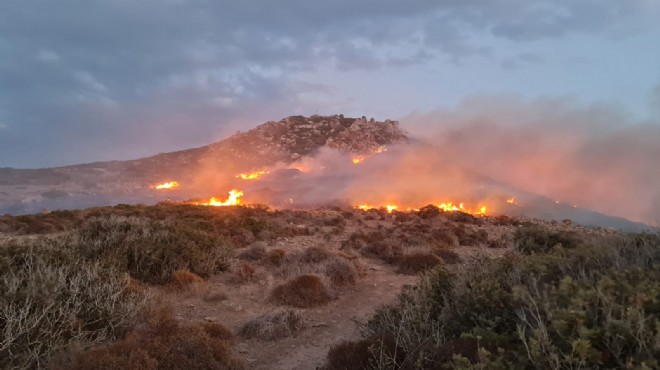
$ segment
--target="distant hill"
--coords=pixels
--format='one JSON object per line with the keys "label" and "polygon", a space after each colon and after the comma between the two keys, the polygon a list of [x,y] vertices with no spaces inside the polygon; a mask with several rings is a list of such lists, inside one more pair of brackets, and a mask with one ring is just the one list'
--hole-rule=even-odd
{"label": "distant hill", "polygon": [[290,163],[314,153],[324,147],[355,154],[372,152],[382,146],[407,142],[407,136],[401,129],[398,122],[389,120],[382,122],[373,119],[344,117],[343,115],[323,116],[314,115],[310,117],[291,116],[278,121],[270,121],[246,132],[239,132],[224,140],[202,147],[162,154],[135,160],[100,162],[45,169],[24,169],[0,168],[0,214],[7,213],[15,214],[37,212],[44,208],[73,208],[127,202],[148,202],[155,194],[147,191],[150,184],[175,179],[185,182],[199,181],[198,172],[211,170],[227,176],[280,163]]}

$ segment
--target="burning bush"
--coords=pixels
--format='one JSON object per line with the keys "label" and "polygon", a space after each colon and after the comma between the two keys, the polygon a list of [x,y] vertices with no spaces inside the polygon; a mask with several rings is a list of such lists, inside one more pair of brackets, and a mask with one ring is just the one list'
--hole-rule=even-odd
{"label": "burning bush", "polygon": [[302,275],[282,285],[276,287],[271,294],[271,300],[279,304],[302,308],[314,307],[326,304],[333,299],[328,289],[323,283],[320,277],[315,275]]}
{"label": "burning bush", "polygon": [[286,310],[278,310],[273,312],[269,312],[253,319],[244,324],[240,331],[240,335],[245,338],[255,338],[263,340],[276,340],[295,335],[302,330],[305,326],[303,318],[300,312],[292,309]]}

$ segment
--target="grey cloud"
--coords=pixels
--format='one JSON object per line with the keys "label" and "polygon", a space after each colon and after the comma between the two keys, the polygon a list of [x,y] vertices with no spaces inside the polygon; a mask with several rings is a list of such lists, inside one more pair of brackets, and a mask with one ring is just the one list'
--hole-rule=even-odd
{"label": "grey cloud", "polygon": [[[456,64],[466,58],[489,55],[490,49],[472,36],[481,33],[521,40],[558,36],[571,31],[600,32],[616,19],[618,28],[644,10],[642,0],[620,2],[612,0],[579,2],[556,0],[556,12],[542,13],[546,0],[481,0],[347,1],[316,2],[299,0],[273,1],[127,1],[47,0],[11,1],[0,2],[0,121],[7,127],[0,136],[0,165],[27,166],[64,164],[86,160],[118,158],[208,143],[209,132],[228,122],[262,118],[264,112],[271,112],[276,118],[294,111],[301,103],[294,98],[310,91],[296,80],[296,72],[313,70],[327,62],[337,69],[374,69],[384,66],[407,66],[440,57]],[[166,125],[171,135],[133,149],[143,136]]]}

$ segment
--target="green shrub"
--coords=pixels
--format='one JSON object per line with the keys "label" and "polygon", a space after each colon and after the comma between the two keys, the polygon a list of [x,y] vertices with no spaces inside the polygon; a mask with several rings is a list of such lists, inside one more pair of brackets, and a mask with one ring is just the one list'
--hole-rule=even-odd
{"label": "green shrub", "polygon": [[[449,368],[475,369],[480,368],[508,369],[549,368],[600,368],[609,369],[632,368],[648,369],[660,367],[660,242],[656,236],[638,235],[599,241],[594,247],[576,246],[572,249],[555,247],[543,254],[525,255],[510,254],[496,260],[482,259],[474,261],[463,269],[451,270],[440,267],[425,273],[417,286],[405,288],[397,305],[380,309],[363,328],[363,337],[367,339],[378,333],[390,333],[406,355],[406,361],[386,368],[404,369]],[[355,354],[357,362],[361,361],[362,355]],[[385,363],[394,363],[394,359],[385,359]]]}
{"label": "green shrub", "polygon": [[514,235],[514,245],[517,250],[524,254],[545,253],[549,252],[553,247],[560,246],[563,248],[575,248],[579,242],[578,238],[573,234],[563,231],[551,231],[543,226],[533,225],[517,229]]}

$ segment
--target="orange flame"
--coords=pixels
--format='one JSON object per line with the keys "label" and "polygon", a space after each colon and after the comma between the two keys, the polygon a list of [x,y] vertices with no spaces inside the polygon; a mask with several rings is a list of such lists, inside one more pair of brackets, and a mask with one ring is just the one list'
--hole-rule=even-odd
{"label": "orange flame", "polygon": [[233,206],[241,204],[241,198],[243,195],[242,191],[236,189],[232,189],[229,193],[228,198],[224,201],[220,200],[213,196],[208,202],[204,203],[195,203],[196,205],[211,206]]}
{"label": "orange flame", "polygon": [[179,187],[181,185],[176,181],[172,181],[168,182],[150,186],[150,188],[154,188],[160,190],[167,189],[171,189]]}
{"label": "orange flame", "polygon": [[505,201],[510,204],[515,204],[513,205],[517,204],[515,200],[515,197],[513,197],[507,200]]}
{"label": "orange flame", "polygon": [[240,178],[246,180],[251,180],[260,178],[263,174],[267,174],[270,172],[263,170],[258,171],[249,173],[242,173],[234,177]]}
{"label": "orange flame", "polygon": [[352,157],[352,160],[353,164],[358,164],[365,160],[367,158],[363,155],[359,155]]}

